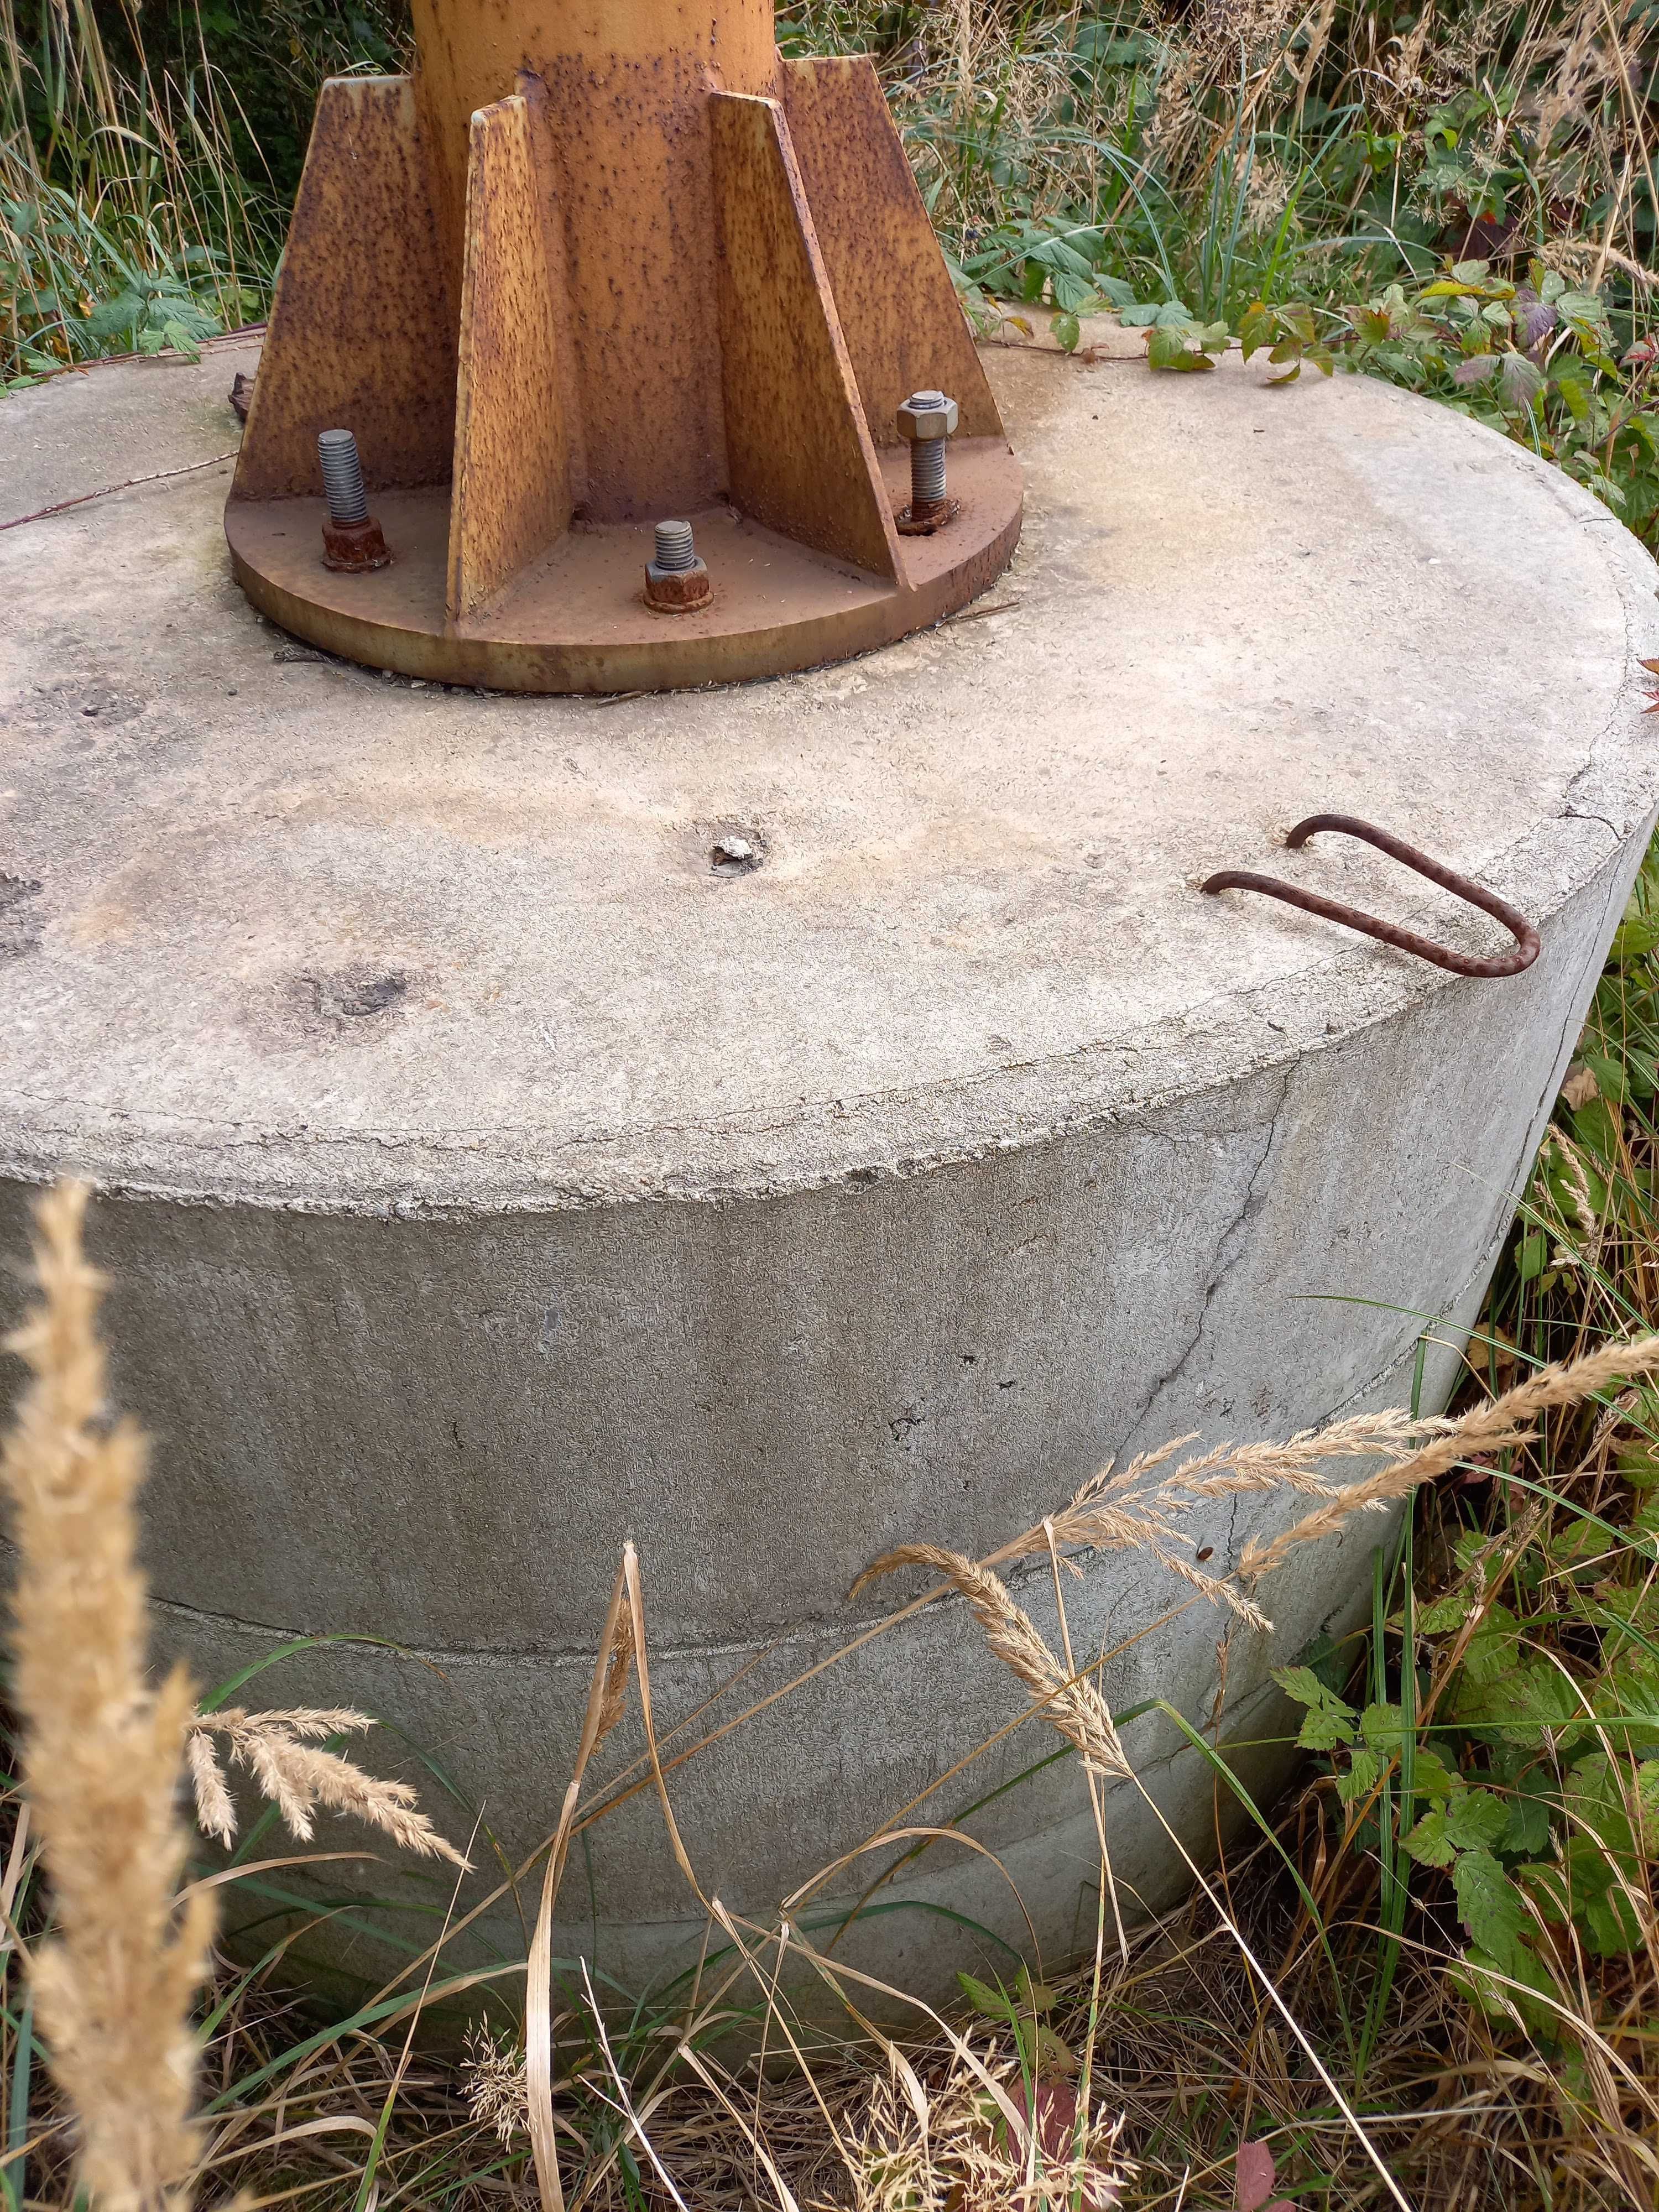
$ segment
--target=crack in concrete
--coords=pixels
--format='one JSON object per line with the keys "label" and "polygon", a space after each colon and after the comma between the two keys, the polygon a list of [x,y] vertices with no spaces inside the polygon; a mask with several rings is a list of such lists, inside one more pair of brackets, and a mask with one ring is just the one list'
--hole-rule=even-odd
{"label": "crack in concrete", "polygon": [[1246,1231],[1266,1200],[1260,1188],[1263,1174],[1272,1158],[1280,1118],[1290,1092],[1293,1068],[1287,1066],[1279,1073],[1278,1095],[1268,1115],[1262,1146],[1251,1167],[1238,1211],[1217,1241],[1212,1267],[1192,1335],[1175,1361],[1152,1384],[1140,1412],[1127,1431],[1131,1439],[1138,1436],[1165,1391],[1179,1381],[1203,1339],[1213,1301],[1243,1252]]}

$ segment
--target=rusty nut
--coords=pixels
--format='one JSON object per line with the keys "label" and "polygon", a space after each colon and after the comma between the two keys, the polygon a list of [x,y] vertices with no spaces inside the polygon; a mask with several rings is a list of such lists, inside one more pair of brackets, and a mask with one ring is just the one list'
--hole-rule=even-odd
{"label": "rusty nut", "polygon": [[322,526],[324,546],[323,563],[331,570],[345,573],[359,573],[385,568],[392,558],[379,523],[373,516],[356,522],[337,523],[325,515]]}
{"label": "rusty nut", "polygon": [[913,394],[897,409],[897,425],[901,436],[908,442],[928,441],[948,437],[956,432],[960,416],[957,402],[939,392],[923,392]]}
{"label": "rusty nut", "polygon": [[665,569],[653,561],[647,565],[645,594],[647,605],[659,611],[675,613],[694,611],[707,605],[712,596],[712,587],[706,563],[699,556],[689,568]]}

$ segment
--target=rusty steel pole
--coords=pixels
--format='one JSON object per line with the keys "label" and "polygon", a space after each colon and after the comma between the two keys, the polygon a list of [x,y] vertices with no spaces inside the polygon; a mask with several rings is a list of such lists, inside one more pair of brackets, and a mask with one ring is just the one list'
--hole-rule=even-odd
{"label": "rusty steel pole", "polygon": [[726,486],[725,429],[719,380],[708,373],[717,347],[717,235],[708,103],[712,91],[775,97],[779,69],[769,0],[494,0],[482,8],[442,0],[414,0],[416,108],[434,156],[437,214],[457,300],[460,296],[471,115],[515,91],[527,97],[547,154],[542,212],[554,255],[562,258],[566,334],[573,352],[586,463],[584,511],[594,521],[629,520],[705,505]]}
{"label": "rusty steel pole", "polygon": [[[630,688],[717,680],[810,665],[898,636],[965,603],[1000,572],[1018,540],[1023,494],[994,400],[869,60],[783,60],[766,0],[413,0],[417,65],[410,77],[331,80],[323,89],[226,523],[239,579],[267,613],[335,650],[410,673],[534,690]],[[325,428],[351,432],[392,558],[386,573],[327,571],[285,501],[319,495],[315,438]],[[965,492],[912,541],[896,411],[909,392],[939,390],[961,414],[952,465]],[[708,560],[707,588],[691,595],[649,588],[650,549],[635,534],[668,520],[690,523]]]}

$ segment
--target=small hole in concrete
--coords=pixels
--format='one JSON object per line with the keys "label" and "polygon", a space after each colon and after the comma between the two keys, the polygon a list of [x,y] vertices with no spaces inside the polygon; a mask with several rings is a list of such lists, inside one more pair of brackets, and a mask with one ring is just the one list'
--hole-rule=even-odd
{"label": "small hole in concrete", "polygon": [[338,1013],[349,1018],[364,1018],[386,1011],[404,997],[409,986],[406,975],[395,972],[339,985],[336,1002]]}

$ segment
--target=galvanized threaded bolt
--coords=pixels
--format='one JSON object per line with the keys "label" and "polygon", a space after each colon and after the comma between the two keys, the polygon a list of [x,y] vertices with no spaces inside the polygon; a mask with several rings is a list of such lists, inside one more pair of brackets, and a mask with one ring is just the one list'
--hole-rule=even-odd
{"label": "galvanized threaded bolt", "polygon": [[360,525],[368,520],[367,493],[355,434],[346,428],[334,428],[320,433],[317,442],[330,518],[336,526]]}
{"label": "galvanized threaded bolt", "polygon": [[666,573],[684,573],[695,568],[697,559],[691,526],[684,520],[659,521],[654,527],[654,556],[656,568]]}
{"label": "galvanized threaded bolt", "polygon": [[946,465],[945,439],[918,440],[911,446],[911,493],[913,507],[917,508],[945,499],[946,489]]}
{"label": "galvanized threaded bolt", "polygon": [[958,404],[940,391],[928,390],[914,392],[897,410],[897,425],[901,436],[909,443],[911,456],[911,516],[919,521],[941,509],[946,500],[946,441],[958,424]]}

